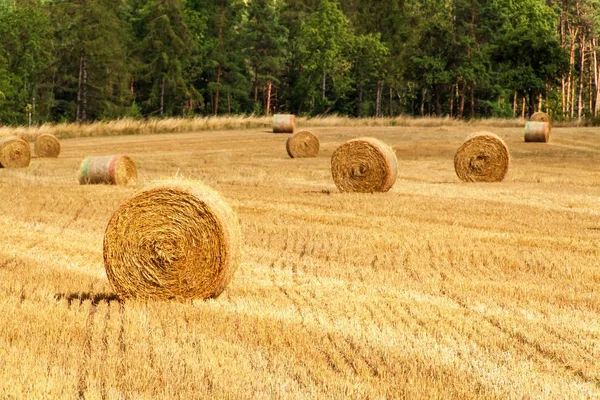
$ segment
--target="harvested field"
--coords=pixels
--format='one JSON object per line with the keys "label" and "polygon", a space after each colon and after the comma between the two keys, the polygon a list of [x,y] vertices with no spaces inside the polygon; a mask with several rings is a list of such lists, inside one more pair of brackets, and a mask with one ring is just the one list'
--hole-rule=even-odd
{"label": "harvested field", "polygon": [[[461,183],[454,172],[454,153],[468,135],[481,128],[444,126],[440,127],[309,128],[319,137],[322,148],[317,158],[291,160],[285,150],[286,135],[273,135],[270,129],[71,139],[62,140],[59,159],[33,159],[28,169],[0,169],[0,207],[6,211],[0,217],[0,367],[0,393],[9,398],[342,398],[588,399],[600,398],[600,134],[593,128],[555,128],[550,144],[523,143],[523,127],[485,128],[501,136],[511,150],[511,169],[502,183]],[[175,176],[200,179],[220,192],[239,216],[243,237],[242,261],[230,284],[218,299],[189,302],[120,301],[112,292],[103,266],[102,247],[105,227],[116,208],[152,180]],[[345,141],[366,135],[380,139],[396,149],[399,177],[390,192],[380,194],[347,194],[338,192],[331,177],[330,161],[333,151]],[[140,185],[135,186],[79,185],[75,176],[84,155],[127,154],[136,160]]]}

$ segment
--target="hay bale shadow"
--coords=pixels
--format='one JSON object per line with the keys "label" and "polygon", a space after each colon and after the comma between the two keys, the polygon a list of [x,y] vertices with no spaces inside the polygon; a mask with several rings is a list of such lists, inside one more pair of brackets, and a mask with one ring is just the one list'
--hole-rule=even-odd
{"label": "hay bale shadow", "polygon": [[113,293],[100,293],[78,292],[74,292],[72,293],[58,293],[54,296],[57,301],[63,300],[67,301],[69,308],[74,302],[78,302],[80,306],[84,301],[91,301],[92,305],[97,305],[103,302],[109,304],[113,302],[124,303],[124,299]]}

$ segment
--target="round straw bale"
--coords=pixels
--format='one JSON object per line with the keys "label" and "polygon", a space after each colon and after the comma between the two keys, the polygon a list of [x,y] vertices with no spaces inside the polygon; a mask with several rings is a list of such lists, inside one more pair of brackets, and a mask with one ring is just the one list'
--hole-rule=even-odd
{"label": "round straw bale", "polygon": [[286,143],[286,150],[291,158],[312,158],[317,157],[320,147],[319,139],[312,133],[308,131],[303,131],[296,133],[289,137]]}
{"label": "round straw bale", "polygon": [[80,167],[78,178],[79,184],[103,184],[126,185],[133,185],[137,184],[137,170],[133,161],[128,156],[120,155],[113,155],[109,156],[88,157],[84,159]]}
{"label": "round straw bale", "polygon": [[551,128],[551,124],[547,122],[539,122],[527,121],[525,129],[524,142],[542,142],[546,143],[550,140]]}
{"label": "round straw bale", "polygon": [[531,116],[530,121],[539,122],[546,122],[552,124],[552,119],[549,114],[548,114],[544,112],[536,112]]}
{"label": "round straw bale", "polygon": [[364,193],[381,192],[387,192],[395,183],[397,176],[397,160],[394,150],[386,144],[374,138],[367,138],[352,139],[336,149],[331,157],[331,166],[333,179],[338,189],[342,192],[360,192]]}
{"label": "round straw bale", "polygon": [[510,162],[510,156],[508,147],[500,137],[492,133],[483,132],[470,135],[459,148],[456,153],[454,161],[456,173],[460,179],[466,182],[498,182],[503,180],[507,173]]}
{"label": "round straw bale", "polygon": [[295,125],[295,116],[287,114],[275,114],[274,117],[273,133],[294,133]]}
{"label": "round straw bale", "polygon": [[50,134],[40,134],[36,139],[34,146],[34,150],[37,157],[46,158],[56,158],[60,153],[61,147],[60,142],[54,135]]}
{"label": "round straw bale", "polygon": [[105,269],[109,280],[116,292],[121,296],[130,297],[185,300],[215,298],[222,292],[230,281],[241,260],[241,229],[236,215],[218,192],[198,182],[176,181],[164,181],[155,184],[122,204],[113,215],[106,228],[103,249]]}
{"label": "round straw bale", "polygon": [[11,136],[0,140],[0,167],[5,168],[25,168],[29,166],[31,158],[31,151],[29,143],[23,139],[15,136]]}

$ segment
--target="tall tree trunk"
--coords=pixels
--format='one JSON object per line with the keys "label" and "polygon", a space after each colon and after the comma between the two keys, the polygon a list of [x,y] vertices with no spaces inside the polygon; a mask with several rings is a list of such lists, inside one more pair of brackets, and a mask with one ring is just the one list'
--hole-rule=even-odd
{"label": "tall tree trunk", "polygon": [[581,121],[583,115],[584,105],[583,97],[584,97],[585,70],[585,58],[586,60],[585,51],[586,51],[585,40],[583,37],[580,44],[580,67],[578,95],[578,99],[577,110],[578,120]]}
{"label": "tall tree trunk", "polygon": [[516,118],[517,102],[517,93],[515,90],[513,100],[513,118]]}
{"label": "tall tree trunk", "polygon": [[76,114],[76,121],[79,122],[81,121],[81,97],[83,74],[83,57],[84,59],[83,53],[80,58],[79,78],[78,79],[77,101]]}
{"label": "tall tree trunk", "polygon": [[393,115],[393,89],[391,85],[390,84],[389,93],[389,116],[392,117]]}
{"label": "tall tree trunk", "polygon": [[231,115],[231,96],[229,92],[227,94],[227,103],[228,111],[228,115]]}
{"label": "tall tree trunk", "polygon": [[599,74],[600,76],[597,53],[596,39],[594,38],[592,41],[592,53],[593,57],[594,77],[594,86],[595,90],[594,99],[594,116],[597,116],[600,105],[600,89]]}
{"label": "tall tree trunk", "polygon": [[441,94],[441,89],[439,84],[434,85],[434,100],[436,118],[441,116],[441,105],[440,100]]}
{"label": "tall tree trunk", "polygon": [[160,114],[162,118],[164,115],[164,103],[165,85],[165,78],[163,75],[161,85],[160,109]]}
{"label": "tall tree trunk", "polygon": [[458,114],[458,119],[462,121],[464,114],[465,103],[466,93],[466,81],[463,81],[462,84],[460,95],[460,100]]}
{"label": "tall tree trunk", "polygon": [[537,111],[540,112],[542,111],[543,100],[543,96],[541,92],[538,96],[538,98]]}
{"label": "tall tree trunk", "polygon": [[219,105],[220,85],[220,83],[222,71],[221,65],[218,66],[216,85],[215,99],[214,106],[213,115],[216,116],[218,115]]}
{"label": "tall tree trunk", "polygon": [[379,80],[377,84],[377,85],[376,108],[375,113],[376,118],[379,118],[381,115],[381,99],[383,88],[383,81]]}
{"label": "tall tree trunk", "polygon": [[426,87],[422,89],[422,94],[420,111],[421,117],[424,117],[425,115],[425,99],[427,91]]}
{"label": "tall tree trunk", "polygon": [[574,96],[574,87],[573,76],[572,72],[574,67],[575,61],[576,37],[578,33],[578,28],[573,33],[569,28],[569,33],[571,36],[570,44],[569,67],[568,73],[566,79],[566,96],[565,109],[564,107],[565,114],[570,114],[570,118],[574,117],[573,116],[573,108],[572,108]]}
{"label": "tall tree trunk", "polygon": [[88,71],[87,58],[84,54],[83,59],[83,70],[82,93],[82,97],[81,120],[86,122],[87,118],[87,112],[88,104],[87,91]]}
{"label": "tall tree trunk", "polygon": [[326,73],[324,69],[322,77],[322,97],[323,103],[326,99]]}
{"label": "tall tree trunk", "polygon": [[272,86],[272,82],[270,79],[267,84],[267,94],[266,113],[265,111],[266,116],[270,116],[271,100]]}
{"label": "tall tree trunk", "polygon": [[471,106],[470,114],[471,114],[470,118],[473,119],[475,118],[475,93],[476,87],[475,83],[472,83],[471,87],[470,100],[470,108]]}

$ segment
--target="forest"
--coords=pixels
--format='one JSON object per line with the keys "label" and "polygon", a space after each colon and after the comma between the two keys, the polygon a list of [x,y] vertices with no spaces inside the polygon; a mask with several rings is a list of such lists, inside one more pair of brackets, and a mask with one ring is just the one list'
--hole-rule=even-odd
{"label": "forest", "polygon": [[0,0],[0,125],[20,125],[70,121],[81,122],[122,118],[153,118],[203,115],[292,113],[307,116],[335,114],[357,117],[373,117],[402,115],[451,117],[456,119],[524,117],[537,110],[547,111],[557,120],[594,120],[600,109],[600,67],[598,60],[600,33],[600,0],[147,0]]}

